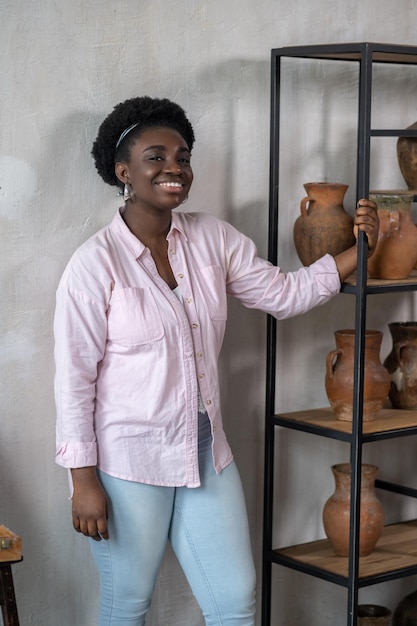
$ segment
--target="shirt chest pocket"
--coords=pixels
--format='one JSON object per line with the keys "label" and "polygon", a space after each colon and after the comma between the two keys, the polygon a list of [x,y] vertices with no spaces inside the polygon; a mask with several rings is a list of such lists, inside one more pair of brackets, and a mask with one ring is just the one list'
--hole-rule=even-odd
{"label": "shirt chest pocket", "polygon": [[209,315],[213,321],[227,321],[227,299],[225,282],[221,266],[212,265],[198,270],[200,277],[201,285],[201,289],[203,293]]}
{"label": "shirt chest pocket", "polygon": [[134,288],[114,289],[110,302],[108,313],[108,339],[113,342],[125,346],[135,346],[152,343],[161,339],[164,335],[164,328],[158,307],[151,289]]}

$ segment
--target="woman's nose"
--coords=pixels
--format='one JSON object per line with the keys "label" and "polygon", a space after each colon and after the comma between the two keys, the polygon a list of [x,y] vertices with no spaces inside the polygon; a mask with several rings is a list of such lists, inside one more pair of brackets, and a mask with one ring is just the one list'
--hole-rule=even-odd
{"label": "woman's nose", "polygon": [[165,170],[172,173],[179,174],[182,172],[182,168],[180,164],[175,160],[168,160],[165,164]]}

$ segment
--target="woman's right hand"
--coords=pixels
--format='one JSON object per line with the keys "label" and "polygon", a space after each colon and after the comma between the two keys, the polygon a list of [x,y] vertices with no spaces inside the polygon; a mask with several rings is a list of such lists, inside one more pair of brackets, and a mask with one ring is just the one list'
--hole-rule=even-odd
{"label": "woman's right hand", "polygon": [[97,541],[109,538],[107,518],[108,516],[108,505],[106,495],[98,479],[95,467],[85,467],[71,470],[74,488],[72,503],[72,509],[73,525],[75,530]]}

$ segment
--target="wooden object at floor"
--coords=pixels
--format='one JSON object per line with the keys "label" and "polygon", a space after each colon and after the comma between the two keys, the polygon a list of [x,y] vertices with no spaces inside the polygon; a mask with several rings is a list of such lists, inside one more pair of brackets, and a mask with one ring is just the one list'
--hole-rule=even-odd
{"label": "wooden object at floor", "polygon": [[0,604],[2,612],[4,626],[19,626],[19,621],[11,566],[16,563],[22,561],[21,538],[4,526],[0,524]]}

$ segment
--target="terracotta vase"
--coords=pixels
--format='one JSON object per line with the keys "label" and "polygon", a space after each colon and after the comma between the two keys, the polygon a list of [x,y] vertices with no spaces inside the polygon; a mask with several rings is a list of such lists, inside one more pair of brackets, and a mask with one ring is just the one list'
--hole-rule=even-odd
{"label": "terracotta vase", "polygon": [[417,626],[417,590],[403,597],[397,606],[394,612],[392,626]]}
{"label": "terracotta vase", "polygon": [[377,204],[380,223],[377,245],[374,254],[368,259],[368,271],[370,278],[387,279],[395,280],[407,278],[417,261],[417,228],[412,219],[411,210],[411,204],[413,200],[413,194],[408,194],[404,192],[394,193],[387,193],[379,192],[370,194],[369,198]]}
{"label": "terracotta vase", "polygon": [[391,610],[383,606],[371,604],[365,604],[357,606],[357,626],[389,626],[391,614],[392,614]]}
{"label": "terracotta vase", "polygon": [[[326,364],[325,387],[328,398],[333,411],[339,420],[352,421],[353,415],[354,352],[355,330],[339,330],[335,332],[336,348],[327,355]],[[383,333],[375,330],[365,330],[363,416],[363,421],[373,421],[383,406],[388,395],[390,384],[390,377],[380,360],[380,350]]]}
{"label": "terracotta vase", "polygon": [[410,410],[417,409],[417,322],[412,321],[408,322],[393,322],[388,325],[392,338],[393,343],[391,352],[384,361],[384,365],[388,372],[390,377],[390,388],[389,395],[393,408]]}
{"label": "terracotta vase", "polygon": [[331,183],[317,182],[304,184],[307,196],[301,200],[300,207],[301,213],[295,221],[293,233],[295,247],[302,264],[306,267],[327,253],[335,255],[355,244],[355,238],[353,232],[353,218],[344,210],[343,201],[348,186],[340,183]]}
{"label": "terracotta vase", "polygon": [[[397,157],[399,166],[404,179],[407,184],[409,190],[417,190],[417,137],[405,137],[399,137],[397,141]],[[411,130],[417,130],[417,122],[416,122],[407,128]]]}
{"label": "terracotta vase", "polygon": [[[322,514],[324,530],[336,554],[340,556],[349,556],[350,503],[351,477],[351,463],[342,463],[331,466],[335,481],[335,491],[325,503]],[[384,511],[382,505],[375,494],[375,479],[378,472],[378,466],[363,463],[361,471],[360,523],[359,532],[359,556],[365,556],[371,553],[381,535],[384,525]]]}

